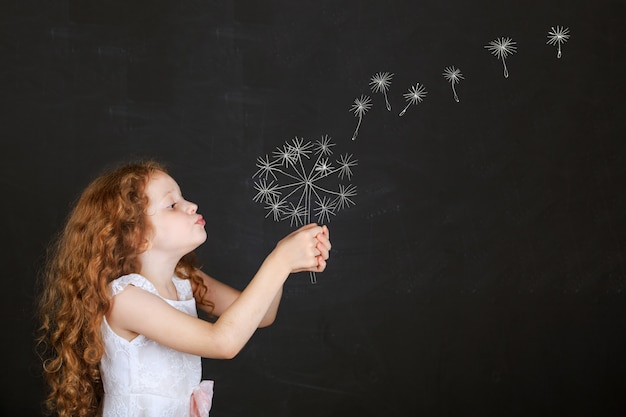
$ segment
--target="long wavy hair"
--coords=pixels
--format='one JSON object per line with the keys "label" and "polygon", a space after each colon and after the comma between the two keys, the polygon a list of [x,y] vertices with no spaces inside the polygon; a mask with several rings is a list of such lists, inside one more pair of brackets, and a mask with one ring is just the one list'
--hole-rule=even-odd
{"label": "long wavy hair", "polygon": [[[45,402],[46,410],[61,417],[84,417],[96,415],[100,410],[103,394],[99,363],[105,349],[100,326],[110,306],[110,293],[107,286],[111,281],[123,275],[140,271],[141,266],[138,256],[143,250],[151,227],[146,215],[148,199],[144,191],[151,175],[157,172],[167,172],[164,166],[154,161],[143,161],[120,166],[97,178],[83,192],[69,216],[65,226],[49,247],[41,282],[42,286],[38,309],[40,324],[37,343],[43,363],[43,372],[49,388]],[[207,289],[195,265],[195,257],[193,251],[180,259],[175,272],[178,277],[191,280],[194,285],[194,298],[202,302]]]}

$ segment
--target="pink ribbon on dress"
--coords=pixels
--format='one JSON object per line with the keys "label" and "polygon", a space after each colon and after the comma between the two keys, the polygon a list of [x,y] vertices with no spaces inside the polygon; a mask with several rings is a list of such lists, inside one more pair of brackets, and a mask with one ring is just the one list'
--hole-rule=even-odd
{"label": "pink ribbon on dress", "polygon": [[193,389],[190,401],[190,417],[208,417],[212,405],[213,389],[214,381],[208,380],[200,381],[200,384]]}

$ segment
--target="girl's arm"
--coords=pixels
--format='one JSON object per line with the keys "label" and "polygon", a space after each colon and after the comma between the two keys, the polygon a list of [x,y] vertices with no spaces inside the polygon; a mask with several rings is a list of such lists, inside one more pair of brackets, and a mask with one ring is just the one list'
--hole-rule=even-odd
{"label": "girl's arm", "polygon": [[[214,306],[213,310],[198,301],[197,307],[213,316],[218,317],[238,298],[241,292],[219,281],[205,273],[204,271],[198,270],[204,281],[207,291],[204,296],[204,300],[211,302]],[[283,286],[281,286],[262,320],[258,327],[266,327],[272,324],[275,320],[282,297]],[[323,248],[327,248],[326,253],[331,248],[329,236],[329,231],[327,226],[322,226],[322,233],[316,237]],[[325,259],[322,255],[320,261],[324,262],[328,258],[327,254]]]}
{"label": "girl's arm", "polygon": [[327,229],[313,224],[300,228],[280,241],[264,262],[254,277],[243,291],[234,298],[225,291],[224,300],[217,299],[223,310],[214,324],[188,315],[177,310],[157,296],[137,288],[130,286],[114,297],[107,319],[112,328],[121,336],[129,340],[139,334],[177,350],[211,358],[232,358],[242,349],[274,304],[285,280],[290,273],[304,271],[321,272],[325,269],[330,247]]}
{"label": "girl's arm", "polygon": [[[217,317],[221,316],[240,295],[240,291],[219,281],[200,270],[198,270],[207,288],[207,291],[204,296],[204,300],[210,302],[214,305],[213,309],[203,304],[198,299],[197,307],[212,316]],[[258,327],[265,327],[271,325],[275,320],[282,295],[282,285],[274,298],[269,308]],[[195,284],[192,283],[194,287],[195,292]]]}

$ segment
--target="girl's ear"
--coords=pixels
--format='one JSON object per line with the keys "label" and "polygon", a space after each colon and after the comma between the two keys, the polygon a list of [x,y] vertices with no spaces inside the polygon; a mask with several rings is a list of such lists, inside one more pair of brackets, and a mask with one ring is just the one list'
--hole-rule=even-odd
{"label": "girl's ear", "polygon": [[142,242],[139,246],[140,253],[143,253],[148,251],[151,249],[152,243],[150,239],[146,238],[144,238]]}

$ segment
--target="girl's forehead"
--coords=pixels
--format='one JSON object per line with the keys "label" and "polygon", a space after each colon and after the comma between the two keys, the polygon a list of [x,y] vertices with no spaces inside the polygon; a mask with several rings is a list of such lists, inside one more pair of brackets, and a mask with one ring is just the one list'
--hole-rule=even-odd
{"label": "girl's forehead", "polygon": [[159,194],[173,192],[180,192],[179,186],[173,178],[167,174],[160,171],[158,171],[153,174],[149,178],[146,190],[148,194],[157,193]]}

